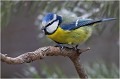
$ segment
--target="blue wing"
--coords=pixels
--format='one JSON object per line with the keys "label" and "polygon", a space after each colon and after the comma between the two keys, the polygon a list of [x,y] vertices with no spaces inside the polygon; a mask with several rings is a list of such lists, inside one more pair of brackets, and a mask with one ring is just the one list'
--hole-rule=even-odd
{"label": "blue wing", "polygon": [[67,30],[74,30],[81,27],[85,26],[89,26],[94,24],[97,23],[111,20],[115,20],[115,18],[109,18],[107,19],[96,20],[88,19],[79,19],[74,22],[66,24],[62,24],[61,27],[62,29]]}
{"label": "blue wing", "polygon": [[78,28],[84,26],[92,25],[94,21],[92,19],[88,19],[82,20],[79,19],[74,22],[66,24],[61,25],[61,28],[65,30],[73,30]]}

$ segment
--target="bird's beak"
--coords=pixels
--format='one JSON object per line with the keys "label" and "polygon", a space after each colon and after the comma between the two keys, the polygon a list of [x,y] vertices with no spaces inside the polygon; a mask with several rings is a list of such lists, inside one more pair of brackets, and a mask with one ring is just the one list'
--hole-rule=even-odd
{"label": "bird's beak", "polygon": [[41,30],[44,30],[45,28],[46,27],[42,27]]}

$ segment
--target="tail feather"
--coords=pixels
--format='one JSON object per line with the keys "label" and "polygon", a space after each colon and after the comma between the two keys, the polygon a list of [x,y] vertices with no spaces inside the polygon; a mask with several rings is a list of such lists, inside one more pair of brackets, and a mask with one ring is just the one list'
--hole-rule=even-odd
{"label": "tail feather", "polygon": [[117,20],[114,18],[105,18],[107,19],[102,19],[101,22],[113,20]]}
{"label": "tail feather", "polygon": [[107,21],[116,20],[115,18],[105,18],[107,19],[95,20],[87,24],[89,25],[92,24],[90,25],[94,24]]}

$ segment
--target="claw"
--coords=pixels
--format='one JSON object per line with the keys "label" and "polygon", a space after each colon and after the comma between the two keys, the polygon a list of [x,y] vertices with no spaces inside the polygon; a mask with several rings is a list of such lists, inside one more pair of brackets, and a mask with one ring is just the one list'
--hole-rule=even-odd
{"label": "claw", "polygon": [[78,50],[78,46],[77,44],[75,47],[72,48],[77,51]]}
{"label": "claw", "polygon": [[78,45],[76,45],[75,48],[75,50],[78,50]]}

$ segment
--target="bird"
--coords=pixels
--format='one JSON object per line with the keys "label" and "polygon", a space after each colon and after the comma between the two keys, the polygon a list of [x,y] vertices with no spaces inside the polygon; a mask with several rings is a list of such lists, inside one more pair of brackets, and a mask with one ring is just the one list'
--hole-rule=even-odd
{"label": "bird", "polygon": [[[97,25],[95,24],[101,23],[99,22],[104,22],[108,21],[115,20],[115,18],[108,18],[95,20],[93,19],[81,19],[79,16],[75,21],[73,17],[72,20],[72,21],[65,22],[65,17],[62,17],[62,16],[55,13],[48,13],[43,17],[42,22],[42,26],[41,28],[44,32],[47,37],[51,39],[58,44],[56,45],[62,48],[64,47],[63,44],[74,45],[75,45],[76,50],[78,46],[78,45],[83,43],[89,39],[92,34],[93,30],[93,27]],[[70,20],[71,18],[70,19],[68,15],[67,19]]]}

